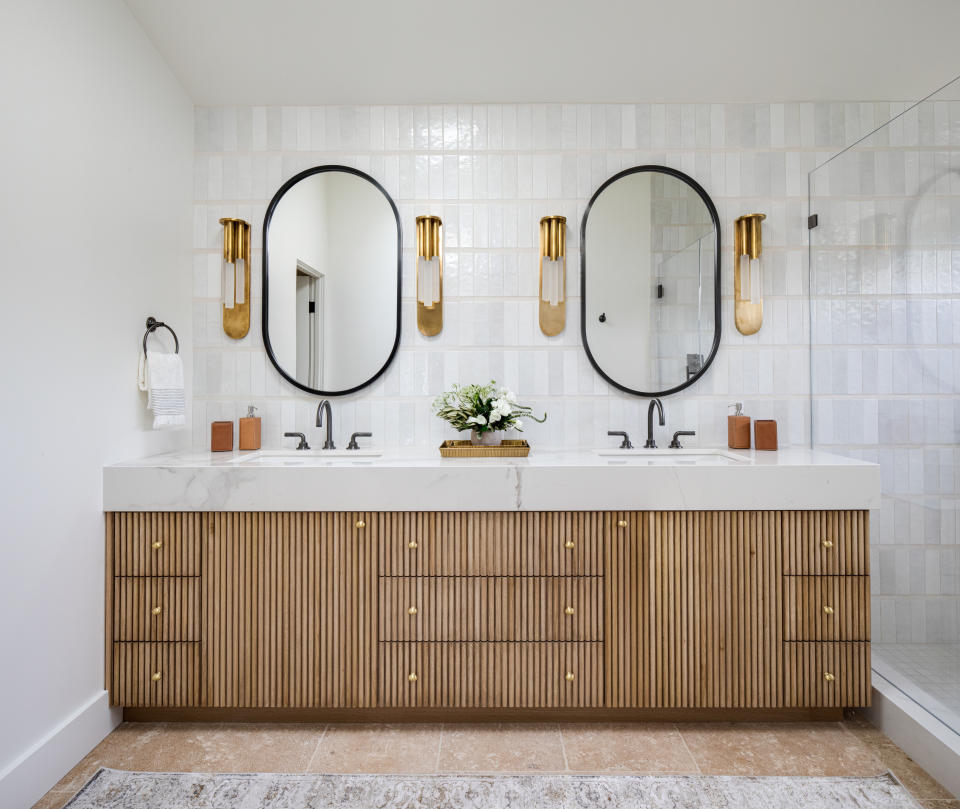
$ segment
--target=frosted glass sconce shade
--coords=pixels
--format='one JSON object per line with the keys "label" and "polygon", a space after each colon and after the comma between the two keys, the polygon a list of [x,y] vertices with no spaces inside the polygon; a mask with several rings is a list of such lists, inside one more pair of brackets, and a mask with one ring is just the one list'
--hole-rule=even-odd
{"label": "frosted glass sconce shade", "polygon": [[562,216],[548,216],[540,219],[540,268],[539,291],[539,321],[542,332],[549,336],[555,336],[561,333],[565,326],[566,288],[565,238],[566,218]]}
{"label": "frosted glass sconce shade", "polygon": [[416,272],[417,300],[417,321],[419,331],[426,336],[435,336],[441,332],[443,321],[442,220],[435,216],[419,216],[416,220],[416,239],[417,249]]}

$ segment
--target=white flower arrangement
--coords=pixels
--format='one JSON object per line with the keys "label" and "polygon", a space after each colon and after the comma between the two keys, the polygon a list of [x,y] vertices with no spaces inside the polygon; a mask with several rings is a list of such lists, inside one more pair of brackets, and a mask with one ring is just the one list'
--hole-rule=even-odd
{"label": "white flower arrangement", "polygon": [[433,411],[459,431],[474,430],[479,436],[488,432],[515,429],[522,432],[523,418],[529,417],[540,424],[546,420],[546,414],[541,418],[536,418],[531,407],[518,404],[514,393],[507,387],[497,387],[496,382],[492,381],[485,385],[454,385],[451,390],[443,393],[433,403]]}

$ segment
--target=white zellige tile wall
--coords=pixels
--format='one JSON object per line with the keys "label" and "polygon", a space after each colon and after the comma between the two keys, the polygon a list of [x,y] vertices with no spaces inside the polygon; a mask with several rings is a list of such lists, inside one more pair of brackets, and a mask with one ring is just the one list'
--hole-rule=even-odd
{"label": "white zellige tile wall", "polygon": [[[194,445],[207,447],[211,420],[238,418],[250,403],[261,409],[265,446],[280,446],[282,431],[299,430],[315,443],[314,411],[318,400],[294,389],[275,372],[263,350],[260,325],[260,259],[263,215],[270,198],[285,180],[308,166],[339,163],[363,170],[382,183],[398,205],[404,227],[402,345],[391,367],[371,388],[334,401],[336,440],[341,447],[352,430],[372,429],[375,444],[386,447],[434,447],[451,434],[429,411],[432,398],[452,383],[495,379],[550,416],[544,425],[530,424],[525,436],[538,448],[609,446],[608,429],[627,429],[636,442],[645,428],[645,401],[613,390],[593,371],[580,345],[578,228],[587,200],[604,180],[622,169],[641,164],[660,164],[680,169],[702,184],[717,205],[723,229],[723,342],[714,364],[695,386],[664,401],[668,425],[657,432],[662,446],[673,430],[691,428],[699,433],[691,445],[724,445],[728,402],[743,401],[748,415],[778,419],[782,444],[804,445],[809,441],[808,323],[806,242],[807,172],[843,146],[890,118],[892,104],[775,104],[481,105],[197,108],[194,249]],[[744,339],[732,326],[731,225],[738,214],[765,212],[765,325],[758,335]],[[235,342],[223,335],[218,311],[221,216],[240,216],[253,223],[253,321],[249,337]],[[538,220],[549,213],[568,216],[568,325],[561,337],[547,338],[538,330],[536,301]],[[440,214],[445,225],[445,328],[438,338],[422,338],[415,325],[413,237],[416,215]]]}

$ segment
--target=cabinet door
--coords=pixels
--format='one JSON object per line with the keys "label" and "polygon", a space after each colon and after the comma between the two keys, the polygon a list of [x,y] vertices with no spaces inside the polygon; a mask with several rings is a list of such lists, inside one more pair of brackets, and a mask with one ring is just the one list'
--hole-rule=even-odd
{"label": "cabinet door", "polygon": [[376,515],[340,513],[215,513],[206,516],[204,544],[203,613],[204,705],[220,707],[366,707],[374,704],[376,685]]}
{"label": "cabinet door", "polygon": [[610,706],[639,707],[776,707],[782,705],[782,572],[780,522],[776,512],[653,512],[615,515],[609,526],[606,578],[606,694]]}

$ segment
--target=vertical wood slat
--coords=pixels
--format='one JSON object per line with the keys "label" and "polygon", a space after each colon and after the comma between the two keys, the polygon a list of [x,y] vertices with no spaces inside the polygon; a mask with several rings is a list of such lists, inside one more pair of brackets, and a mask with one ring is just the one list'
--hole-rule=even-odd
{"label": "vertical wood slat", "polygon": [[780,513],[784,526],[783,541],[784,575],[869,575],[869,511],[785,511]]}
{"label": "vertical wood slat", "polygon": [[[200,577],[117,577],[114,584],[113,641],[200,641],[201,632]],[[160,608],[160,615],[153,614],[154,608]]]}
{"label": "vertical wood slat", "polygon": [[[200,576],[203,514],[191,512],[118,512],[113,514],[114,576]],[[160,548],[153,548],[154,543],[160,543]]]}
{"label": "vertical wood slat", "polygon": [[777,707],[782,705],[782,569],[780,525],[777,512],[651,512],[611,514],[608,531],[612,531],[606,569],[606,702],[613,707]]}
{"label": "vertical wood slat", "polygon": [[[866,642],[789,642],[785,645],[785,705],[789,707],[834,707],[869,706],[871,701],[871,683],[870,644]],[[828,674],[832,676],[832,681],[827,678]]]}
{"label": "vertical wood slat", "polygon": [[[441,643],[437,642],[409,643],[381,642],[379,668],[381,705],[388,707],[509,708],[532,707],[595,707],[603,704],[603,655],[601,642],[559,643],[539,642],[517,643],[482,642]],[[568,672],[575,678],[571,681],[565,679]],[[416,681],[409,680],[411,673],[416,675]]]}
{"label": "vertical wood slat", "polygon": [[[603,639],[603,586],[601,577],[380,577],[379,638],[384,641],[597,641]],[[566,613],[568,607],[574,610],[572,616]]]}
{"label": "vertical wood slat", "polygon": [[[172,706],[195,707],[201,705],[200,643],[130,643],[114,643],[111,685],[111,704],[133,707],[167,707]],[[153,680],[154,673],[160,673],[160,680]]]}
{"label": "vertical wood slat", "polygon": [[603,513],[592,512],[391,512],[378,515],[382,521],[381,542],[379,549],[379,575],[384,576],[583,576],[600,575],[603,570]]}
{"label": "vertical wood slat", "polygon": [[204,548],[203,623],[204,704],[217,707],[369,707],[376,704],[377,614],[376,550],[378,542],[378,516],[370,513],[209,513]]}
{"label": "vertical wood slat", "polygon": [[785,576],[784,581],[784,639],[788,641],[832,641],[837,640],[866,641],[870,639],[870,601],[869,576]]}

